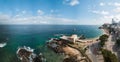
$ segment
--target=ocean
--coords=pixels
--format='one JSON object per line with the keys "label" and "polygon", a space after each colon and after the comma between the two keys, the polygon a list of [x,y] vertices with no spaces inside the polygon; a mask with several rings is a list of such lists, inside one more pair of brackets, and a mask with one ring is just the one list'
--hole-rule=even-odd
{"label": "ocean", "polygon": [[47,41],[51,38],[56,38],[60,36],[62,35],[60,34],[68,35],[77,34],[78,36],[83,35],[87,38],[92,38],[97,37],[101,35],[102,35],[102,30],[98,29],[99,26],[97,25],[0,25],[0,43],[6,43],[6,46],[0,48],[0,62],[20,62],[20,61],[17,57],[16,52],[19,47],[28,46],[36,50],[34,51],[36,54],[43,53],[43,54],[47,60],[47,62],[62,62],[63,56],[55,53],[46,47],[46,41]]}

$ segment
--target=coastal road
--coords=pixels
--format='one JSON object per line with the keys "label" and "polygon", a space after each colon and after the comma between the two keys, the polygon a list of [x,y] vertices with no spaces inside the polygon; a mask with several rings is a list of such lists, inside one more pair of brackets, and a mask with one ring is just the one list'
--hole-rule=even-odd
{"label": "coastal road", "polygon": [[93,54],[92,49],[93,49],[90,45],[89,49],[89,53],[93,62],[97,62],[96,56]]}
{"label": "coastal road", "polygon": [[112,35],[110,35],[107,42],[106,41],[106,45],[105,45],[107,50],[108,50],[116,54],[117,53],[113,51],[113,47],[115,44],[114,40],[113,42],[112,39]]}
{"label": "coastal road", "polygon": [[99,62],[99,61],[96,56],[96,52],[97,53],[95,50],[99,47],[98,44],[100,42],[96,42],[96,43],[89,45],[89,54],[93,62]]}
{"label": "coastal road", "polygon": [[93,45],[90,45],[89,47],[91,54],[91,56],[93,60],[93,62],[97,62],[97,59],[94,53],[95,47],[94,43]]}

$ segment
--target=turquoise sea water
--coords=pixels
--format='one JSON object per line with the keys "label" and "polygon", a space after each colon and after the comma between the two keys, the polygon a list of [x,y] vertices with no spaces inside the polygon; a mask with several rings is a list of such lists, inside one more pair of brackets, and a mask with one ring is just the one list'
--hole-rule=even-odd
{"label": "turquoise sea water", "polygon": [[1,48],[0,49],[0,62],[20,62],[17,57],[16,52],[18,47],[24,46],[28,46],[34,49],[35,49],[35,53],[39,54],[39,52],[42,52],[46,58],[48,62],[62,62],[60,61],[64,58],[58,54],[56,54],[47,48],[45,44],[47,40],[48,40],[53,37],[58,37],[54,35],[58,34],[56,35],[63,34],[68,35],[77,34],[78,36],[82,35],[86,35],[84,36],[88,38],[93,38],[101,35],[102,33],[102,31],[97,28],[100,26],[92,25],[0,25],[0,43],[5,42],[8,44],[5,47]]}

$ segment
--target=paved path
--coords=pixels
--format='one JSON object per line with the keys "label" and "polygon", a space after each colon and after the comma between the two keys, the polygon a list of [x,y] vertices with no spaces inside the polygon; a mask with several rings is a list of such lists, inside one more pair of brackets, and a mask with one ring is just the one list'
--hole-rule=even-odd
{"label": "paved path", "polygon": [[97,51],[94,50],[100,47],[98,45],[99,42],[95,42],[97,43],[92,43],[94,44],[90,45],[88,51],[89,49],[89,55],[88,53],[89,56],[92,60],[92,62],[105,62],[103,60],[103,56],[101,55],[97,55]]}
{"label": "paved path", "polygon": [[116,43],[112,41],[112,36],[110,35],[107,42],[105,44],[105,48],[110,51],[116,54],[117,54],[117,53],[113,51],[113,47],[115,44]]}

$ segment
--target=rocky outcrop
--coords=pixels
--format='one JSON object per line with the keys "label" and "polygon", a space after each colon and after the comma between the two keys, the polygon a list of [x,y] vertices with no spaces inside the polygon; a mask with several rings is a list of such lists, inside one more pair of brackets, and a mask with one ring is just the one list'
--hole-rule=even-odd
{"label": "rocky outcrop", "polygon": [[17,53],[18,58],[22,61],[20,62],[46,62],[46,60],[43,56],[41,52],[39,55],[37,55],[34,53],[34,49],[29,48],[31,47],[27,47],[23,46],[25,47],[18,48]]}

